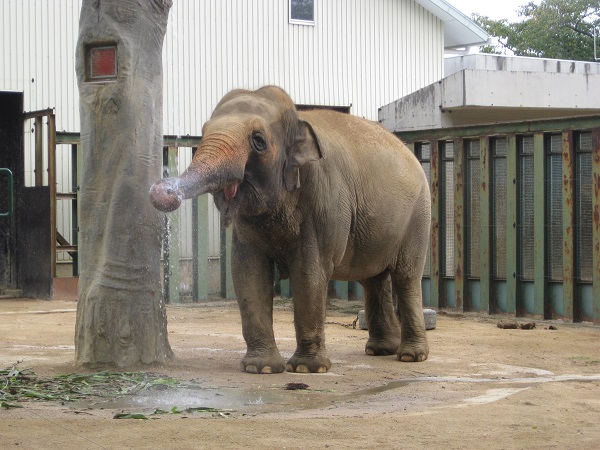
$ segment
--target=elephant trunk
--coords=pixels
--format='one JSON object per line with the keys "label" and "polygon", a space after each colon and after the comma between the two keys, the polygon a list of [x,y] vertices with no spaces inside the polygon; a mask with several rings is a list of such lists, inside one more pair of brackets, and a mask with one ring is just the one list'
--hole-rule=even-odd
{"label": "elephant trunk", "polygon": [[243,180],[245,167],[248,156],[246,152],[239,150],[244,146],[234,145],[230,137],[221,135],[204,138],[190,165],[181,176],[162,179],[152,185],[149,193],[152,204],[159,210],[165,212],[172,212],[180,206],[182,200],[195,197],[208,192],[215,192],[221,189],[225,189],[225,196],[228,200],[236,196],[238,184]]}

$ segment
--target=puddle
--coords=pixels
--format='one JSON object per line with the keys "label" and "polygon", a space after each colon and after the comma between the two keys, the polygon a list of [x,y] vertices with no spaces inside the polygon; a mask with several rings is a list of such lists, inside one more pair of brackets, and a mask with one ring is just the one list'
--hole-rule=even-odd
{"label": "puddle", "polygon": [[87,402],[77,402],[72,405],[76,408],[89,407],[96,409],[132,409],[139,410],[158,409],[169,410],[174,407],[181,409],[203,407],[234,411],[240,413],[257,413],[316,408],[322,407],[334,401],[334,393],[305,390],[306,391],[289,391],[282,389],[264,389],[248,390],[229,388],[210,389],[188,388],[171,388],[163,391],[151,390],[104,401],[98,401],[91,404]]}
{"label": "puddle", "polygon": [[156,409],[169,410],[176,406],[179,410],[203,407],[248,414],[255,413],[276,412],[313,409],[320,409],[340,402],[355,401],[360,397],[376,395],[388,391],[401,388],[410,385],[405,381],[396,381],[385,385],[345,394],[338,394],[330,391],[304,390],[287,390],[282,387],[256,389],[248,390],[231,388],[205,389],[192,387],[145,390],[132,395],[126,395],[119,398],[96,401],[92,403],[85,401],[74,402],[70,405],[76,409],[81,408],[125,410],[151,410]]}

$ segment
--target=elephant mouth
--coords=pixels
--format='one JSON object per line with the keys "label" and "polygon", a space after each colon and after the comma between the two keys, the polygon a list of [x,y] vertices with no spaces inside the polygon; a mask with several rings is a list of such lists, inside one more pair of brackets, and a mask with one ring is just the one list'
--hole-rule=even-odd
{"label": "elephant mouth", "polygon": [[223,190],[224,196],[226,201],[228,202],[235,198],[236,195],[238,191],[239,184],[238,182],[234,182],[234,183],[227,185]]}
{"label": "elephant mouth", "polygon": [[234,181],[213,194],[215,199],[215,203],[221,214],[227,227],[232,222],[233,218],[238,212],[238,205],[241,199],[241,193],[242,183],[238,181]]}

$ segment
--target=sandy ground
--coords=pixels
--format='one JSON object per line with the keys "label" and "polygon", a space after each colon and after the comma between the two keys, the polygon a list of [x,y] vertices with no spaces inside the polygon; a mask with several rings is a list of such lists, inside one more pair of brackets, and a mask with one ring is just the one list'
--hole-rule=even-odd
{"label": "sandy ground", "polygon": [[[130,398],[120,402],[79,405],[46,402],[24,403],[25,408],[0,410],[0,447],[25,449],[46,448],[74,449],[119,448],[177,449],[206,448],[440,448],[533,449],[540,448],[579,449],[600,447],[600,328],[587,325],[572,325],[553,322],[559,330],[548,330],[549,322],[538,322],[535,330],[504,330],[495,326],[499,318],[437,314],[437,328],[428,332],[431,351],[429,359],[422,363],[400,363],[393,357],[369,357],[363,352],[368,332],[331,323],[326,328],[328,350],[334,366],[328,374],[293,374],[253,375],[240,372],[239,362],[245,350],[237,306],[229,301],[168,307],[169,339],[177,358],[172,364],[145,370],[199,383],[200,391],[176,391],[162,398]],[[85,371],[73,363],[74,347],[75,303],[66,301],[0,300],[0,368],[7,368],[17,361],[43,376]],[[173,407],[210,406],[232,410],[229,415],[198,413],[163,415],[153,420],[114,420],[116,412],[146,412],[158,407],[169,409]],[[274,326],[280,350],[285,357],[291,355],[295,347],[291,304],[277,303]],[[361,305],[341,301],[329,310],[328,322],[351,323]],[[308,390],[288,391],[283,388],[290,382],[308,384]]]}

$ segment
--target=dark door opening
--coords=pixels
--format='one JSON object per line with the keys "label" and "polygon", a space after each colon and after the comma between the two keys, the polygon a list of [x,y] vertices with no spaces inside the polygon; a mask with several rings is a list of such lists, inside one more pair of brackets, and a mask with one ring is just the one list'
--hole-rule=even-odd
{"label": "dark door opening", "polygon": [[[23,94],[19,92],[0,92],[0,168],[7,169],[12,173],[12,190],[15,195],[14,201],[15,205],[12,215],[0,216],[0,294],[19,289],[17,262],[18,225],[18,215],[16,206],[17,194],[24,184],[23,144],[22,131]],[[7,178],[7,172],[3,172],[0,176],[0,213],[8,212],[10,191],[11,187]]]}
{"label": "dark door opening", "polygon": [[[50,212],[50,187],[39,184],[33,187],[25,187],[25,170],[23,92],[0,92],[0,168],[9,169],[12,173],[13,182],[14,204],[13,214],[7,217],[0,217],[0,295],[33,297],[38,298],[50,298],[52,294],[51,261],[52,242],[50,232],[51,227]],[[8,192],[9,184],[0,178],[0,213],[8,208]],[[41,124],[36,125],[34,133],[42,135]],[[41,167],[35,169],[42,175]]]}

